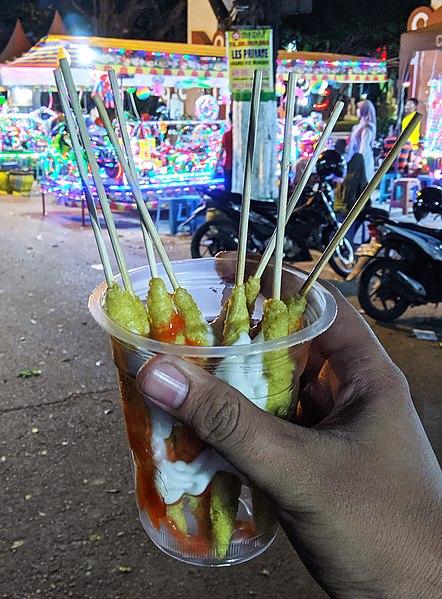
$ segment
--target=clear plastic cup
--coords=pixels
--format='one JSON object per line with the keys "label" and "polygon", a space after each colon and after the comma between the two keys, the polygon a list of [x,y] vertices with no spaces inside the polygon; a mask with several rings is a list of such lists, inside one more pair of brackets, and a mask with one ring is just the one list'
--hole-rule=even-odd
{"label": "clear plastic cup", "polygon": [[[257,339],[245,345],[201,347],[176,345],[153,340],[128,331],[109,319],[103,307],[107,285],[103,283],[91,294],[89,308],[96,321],[109,334],[114,361],[118,370],[120,392],[134,471],[137,504],[141,522],[151,540],[165,553],[189,564],[211,566],[233,565],[252,559],[269,547],[277,532],[276,516],[267,497],[215,451],[196,437],[194,433],[145,399],[136,389],[135,376],[145,361],[158,354],[169,354],[194,361],[211,373],[229,382],[261,408],[278,413],[289,419],[295,414],[298,396],[299,380],[305,366],[311,341],[331,326],[336,314],[336,304],[332,295],[318,283],[310,291],[302,330],[287,337],[267,342]],[[230,294],[235,278],[235,260],[223,257],[175,262],[173,267],[181,286],[189,290],[209,323],[219,315],[223,304]],[[282,297],[296,294],[307,275],[286,265],[283,270]],[[145,300],[150,278],[149,267],[131,270],[130,275],[135,293]],[[269,266],[261,281],[263,294],[258,297],[254,317],[259,321],[264,299],[270,296],[272,270]],[[287,384],[282,393],[272,395],[271,373],[284,371]],[[247,275],[255,272],[257,260],[249,259],[246,266]],[[159,276],[166,280],[163,268],[159,265]]]}

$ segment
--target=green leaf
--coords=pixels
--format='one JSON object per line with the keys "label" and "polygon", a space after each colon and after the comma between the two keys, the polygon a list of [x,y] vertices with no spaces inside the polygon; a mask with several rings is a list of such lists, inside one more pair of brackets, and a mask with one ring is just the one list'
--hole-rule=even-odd
{"label": "green leaf", "polygon": [[28,378],[32,376],[31,370],[25,369],[21,371],[20,372],[17,376],[17,377],[24,378]]}
{"label": "green leaf", "polygon": [[42,373],[41,369],[35,368],[31,370],[29,369],[24,369],[18,373],[17,377],[22,378],[29,378],[35,376],[40,376]]}

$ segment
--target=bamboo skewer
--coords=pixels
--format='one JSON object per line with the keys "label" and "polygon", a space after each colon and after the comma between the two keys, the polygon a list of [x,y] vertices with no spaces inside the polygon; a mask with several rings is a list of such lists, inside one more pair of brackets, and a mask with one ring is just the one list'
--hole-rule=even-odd
{"label": "bamboo skewer", "polygon": [[101,207],[105,220],[112,247],[116,258],[125,289],[134,296],[132,284],[129,276],[124,256],[122,251],[117,232],[106,194],[100,175],[95,156],[79,102],[77,93],[68,61],[65,59],[60,59],[60,66],[66,87],[69,94],[73,111],[76,118],[78,128],[82,142],[92,174]]}
{"label": "bamboo skewer", "polygon": [[241,209],[240,225],[239,232],[239,243],[236,268],[236,278],[235,282],[237,286],[244,284],[245,267],[247,248],[248,225],[250,210],[252,176],[253,160],[258,122],[259,106],[262,83],[262,71],[254,71],[251,105],[246,154],[246,158]]}
{"label": "bamboo skewer", "polygon": [[275,263],[273,281],[273,288],[272,295],[274,299],[280,300],[281,292],[282,270],[287,207],[286,201],[288,190],[289,175],[291,160],[292,132],[295,106],[295,97],[297,77],[295,73],[290,73],[288,81],[286,113],[284,131],[283,151],[282,158],[278,208],[276,235]]}
{"label": "bamboo skewer", "polygon": [[[308,181],[319,158],[345,104],[339,101],[334,108],[327,124],[317,144],[313,154],[309,160],[304,170],[300,179],[297,184],[287,205],[286,218],[286,224],[290,217]],[[276,233],[274,233],[271,238],[261,258],[254,276],[260,280],[270,260],[276,245]]]}
{"label": "bamboo skewer", "polygon": [[108,75],[114,99],[116,114],[120,129],[120,133],[126,153],[127,161],[131,169],[133,174],[136,173],[136,168],[130,144],[130,140],[127,131],[126,121],[124,115],[124,109],[121,97],[121,92],[117,80],[115,71],[111,69],[108,71]]}
{"label": "bamboo skewer", "polygon": [[331,240],[321,256],[319,260],[308,276],[301,288],[299,294],[305,297],[320,275],[324,267],[327,263],[350,228],[383,177],[392,165],[410,136],[421,120],[423,115],[419,113],[416,113],[401,134],[378,170],[348,214],[340,227]]}
{"label": "bamboo skewer", "polygon": [[69,101],[60,71],[55,71],[54,75],[61,104],[65,117],[67,127],[71,140],[78,168],[83,185],[88,211],[91,219],[91,223],[104,273],[107,285],[110,287],[115,284],[112,268],[100,225],[99,218],[95,203],[93,197],[93,193],[89,181],[87,169],[84,162],[83,153],[77,133],[74,120],[69,105]]}
{"label": "bamboo skewer", "polygon": [[94,102],[99,112],[102,121],[108,135],[109,139],[115,150],[116,154],[134,194],[135,199],[142,221],[146,227],[150,234],[163,264],[167,275],[169,278],[174,290],[179,289],[179,283],[163,245],[154,223],[145,205],[139,185],[137,177],[133,177],[129,164],[125,157],[115,133],[106,110],[100,96],[94,96]]}
{"label": "bamboo skewer", "polygon": [[[129,137],[127,130],[126,121],[124,115],[124,109],[120,94],[120,89],[117,80],[115,70],[109,70],[108,74],[114,98],[115,108],[121,136],[127,159],[133,179],[138,183],[138,177]],[[140,218],[142,231],[147,257],[153,279],[158,277],[158,273],[155,255],[152,240],[142,220]]]}

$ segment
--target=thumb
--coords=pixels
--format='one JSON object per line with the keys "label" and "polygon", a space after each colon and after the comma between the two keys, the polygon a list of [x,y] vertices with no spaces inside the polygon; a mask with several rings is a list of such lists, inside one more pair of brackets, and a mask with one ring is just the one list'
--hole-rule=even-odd
{"label": "thumb", "polygon": [[288,488],[287,481],[296,480],[296,493],[306,495],[314,478],[312,472],[323,440],[320,432],[312,429],[305,429],[275,417],[258,408],[237,390],[193,363],[170,356],[158,356],[148,361],[140,370],[137,377],[138,388],[144,396],[194,430],[198,437],[212,446],[249,479],[269,494],[282,505],[293,502],[294,489]]}

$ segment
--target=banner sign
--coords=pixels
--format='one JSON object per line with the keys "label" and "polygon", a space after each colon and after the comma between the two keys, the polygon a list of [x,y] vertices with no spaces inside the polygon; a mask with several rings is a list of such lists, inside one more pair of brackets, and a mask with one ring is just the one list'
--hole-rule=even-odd
{"label": "banner sign", "polygon": [[229,69],[229,75],[230,87],[234,100],[241,101],[250,101],[254,70],[261,70],[263,74],[262,94],[261,100],[274,100],[273,52],[272,45],[272,29],[261,29],[255,30],[245,29],[226,32]]}

